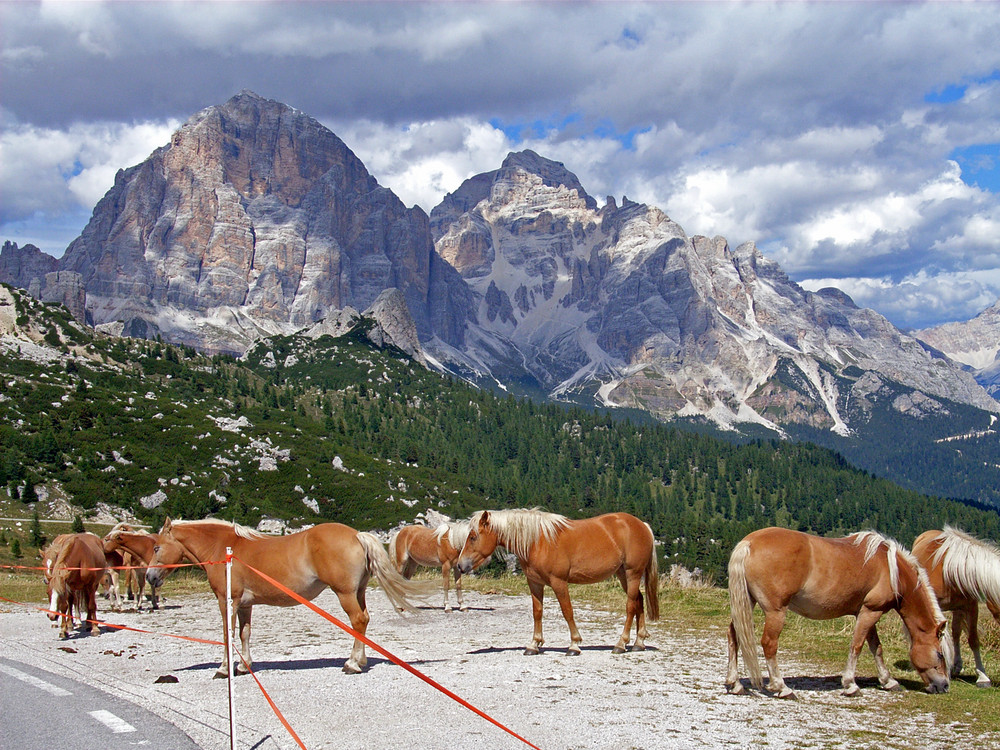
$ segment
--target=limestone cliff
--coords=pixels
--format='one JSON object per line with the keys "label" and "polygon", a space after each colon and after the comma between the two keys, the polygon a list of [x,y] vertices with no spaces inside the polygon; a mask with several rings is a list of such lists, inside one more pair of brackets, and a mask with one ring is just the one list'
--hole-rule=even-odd
{"label": "limestone cliff", "polygon": [[460,346],[468,308],[460,276],[437,256],[430,236],[427,216],[418,208],[407,209],[392,192],[380,186],[345,144],[317,121],[292,108],[245,91],[225,103],[197,113],[143,163],[118,173],[113,187],[96,206],[91,221],[59,262],[59,269],[80,273],[95,324],[140,319],[172,339],[210,350],[241,351],[259,335],[286,332],[307,326],[346,306],[365,310],[386,287],[400,289],[421,336]]}

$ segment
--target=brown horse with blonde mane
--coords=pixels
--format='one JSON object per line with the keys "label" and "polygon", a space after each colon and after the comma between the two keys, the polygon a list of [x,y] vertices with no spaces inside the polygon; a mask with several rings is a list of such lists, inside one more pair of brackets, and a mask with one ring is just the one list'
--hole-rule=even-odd
{"label": "brown horse with blonde mane", "polygon": [[[238,619],[243,664],[237,667],[238,672],[247,672],[252,664],[249,646],[253,605],[293,606],[300,603],[247,568],[248,564],[276,580],[306,600],[312,600],[328,587],[333,590],[356,632],[364,636],[370,619],[366,603],[366,592],[369,579],[374,576],[393,605],[399,609],[414,610],[408,597],[424,597],[428,592],[422,584],[405,580],[394,569],[382,544],[371,534],[336,523],[321,524],[299,532],[282,536],[269,536],[234,523],[211,519],[196,521],[168,520],[163,525],[146,578],[154,587],[161,584],[166,572],[163,566],[176,564],[184,558],[196,563],[224,561],[227,546],[233,550],[231,603]],[[228,655],[229,633],[226,620],[226,571],[224,565],[205,565],[210,586],[217,598],[223,622],[223,633]],[[351,654],[342,670],[348,673],[360,673],[367,665],[364,642],[355,639]],[[225,658],[215,676],[227,677]]]}
{"label": "brown horse with blonde mane", "polygon": [[61,617],[60,638],[68,638],[72,623],[72,610],[75,605],[79,617],[83,620],[83,610],[87,612],[86,620],[81,625],[93,635],[98,635],[96,592],[105,574],[106,562],[100,538],[88,532],[60,535],[46,553],[46,575],[50,606],[49,619],[53,621]]}
{"label": "brown horse with blonde mane", "polygon": [[777,644],[788,609],[810,619],[830,619],[850,615],[857,617],[842,683],[845,696],[860,692],[855,679],[856,661],[866,641],[873,654],[881,686],[886,690],[900,689],[885,664],[875,624],[887,610],[898,610],[910,640],[910,661],[931,693],[947,692],[949,683],[950,649],[941,637],[946,625],[926,575],[911,554],[892,540],[869,530],[839,539],[829,539],[783,528],[767,528],[748,534],[734,549],[729,560],[729,588],[732,619],[730,623],[727,686],[731,693],[742,693],[744,689],[738,674],[737,653],[741,654],[754,688],[764,689],[754,641],[753,608],[759,604],[766,617],[761,642],[769,673],[769,689],[782,698],[795,698],[794,692],[784,683],[776,660]]}
{"label": "brown horse with blonde mane", "polygon": [[[130,527],[124,524],[119,524],[104,537],[103,544],[106,553],[123,552],[129,555],[129,564],[136,567],[136,570],[127,570],[126,573],[136,573],[136,590],[135,597],[137,611],[141,611],[146,582],[146,574],[148,566],[153,557],[155,547],[158,542],[158,535],[140,531],[135,531]],[[159,587],[151,587],[150,596],[151,610],[158,610],[159,596]],[[169,574],[170,568],[164,574],[164,578]]]}
{"label": "brown horse with blonde mane", "polygon": [[928,530],[918,536],[914,543],[913,554],[924,567],[942,610],[953,611],[952,628],[952,639],[955,656],[951,674],[955,678],[961,673],[962,665],[960,639],[963,628],[967,630],[968,642],[976,663],[977,687],[990,687],[992,683],[985,672],[980,650],[978,627],[980,601],[984,602],[996,622],[1000,625],[1000,548],[946,525],[943,530]]}
{"label": "brown horse with blonde mane", "polygon": [[[636,638],[631,650],[645,649],[647,606],[649,620],[656,621],[659,615],[658,589],[659,579],[653,534],[648,524],[627,513],[612,513],[581,520],[571,520],[563,516],[534,509],[478,511],[470,520],[470,530],[458,562],[459,570],[467,574],[491,556],[498,545],[504,547],[517,557],[526,576],[533,606],[534,633],[524,655],[536,655],[543,644],[542,629],[543,594],[546,584],[553,590],[569,628],[571,641],[566,653],[578,656],[582,639],[575,622],[567,585],[595,583],[617,576],[627,596],[626,618],[622,634],[613,651],[620,654],[626,650],[633,621],[636,625]],[[645,579],[646,608],[639,588]]]}
{"label": "brown horse with blonde mane", "polygon": [[461,572],[456,565],[460,552],[468,535],[469,522],[448,522],[439,525],[435,528],[419,525],[403,526],[389,541],[389,556],[405,579],[410,579],[418,566],[440,568],[443,580],[444,598],[444,612],[452,611],[449,601],[449,575],[454,574],[457,603],[461,612],[466,610],[463,600],[461,580]]}

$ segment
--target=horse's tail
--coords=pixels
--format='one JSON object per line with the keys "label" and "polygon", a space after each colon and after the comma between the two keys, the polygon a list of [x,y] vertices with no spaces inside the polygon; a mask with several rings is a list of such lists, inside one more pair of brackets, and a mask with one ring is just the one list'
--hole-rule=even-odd
{"label": "horse's tail", "polygon": [[[659,599],[658,595],[659,583],[658,559],[654,542],[647,563],[645,573],[646,616],[649,621],[655,621],[659,619]],[[651,527],[646,523],[647,528],[652,532]]]}
{"label": "horse's tail", "polygon": [[753,611],[754,604],[749,593],[746,577],[746,564],[750,554],[750,543],[745,539],[738,543],[731,554],[728,567],[731,616],[740,652],[750,677],[752,685],[758,689],[763,689],[763,679],[758,659],[754,634]]}
{"label": "horse's tail", "polygon": [[397,547],[399,532],[397,531],[391,535],[388,547],[388,553],[391,563],[399,570],[400,569]]}
{"label": "horse's tail", "polygon": [[426,599],[434,593],[429,582],[407,580],[398,572],[381,542],[373,535],[367,532],[357,532],[357,539],[365,550],[367,558],[367,568],[370,575],[374,576],[390,601],[398,610],[415,611],[416,607],[410,599]]}

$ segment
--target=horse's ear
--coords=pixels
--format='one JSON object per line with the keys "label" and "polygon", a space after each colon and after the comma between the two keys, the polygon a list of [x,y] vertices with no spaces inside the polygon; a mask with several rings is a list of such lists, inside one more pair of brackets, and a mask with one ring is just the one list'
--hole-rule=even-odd
{"label": "horse's ear", "polygon": [[171,529],[171,520],[169,516],[165,518],[162,528],[160,532],[162,534],[168,533]]}
{"label": "horse's ear", "polygon": [[939,640],[944,637],[947,624],[947,621],[941,621],[937,627],[937,637]]}
{"label": "horse's ear", "polygon": [[484,510],[480,516],[479,525],[481,526],[489,524],[490,520],[489,515],[489,510]]}

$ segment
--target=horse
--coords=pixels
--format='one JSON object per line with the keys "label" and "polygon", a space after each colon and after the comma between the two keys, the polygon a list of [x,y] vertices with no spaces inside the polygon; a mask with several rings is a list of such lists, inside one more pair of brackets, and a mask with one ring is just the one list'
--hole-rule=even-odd
{"label": "horse", "polygon": [[123,598],[119,587],[120,570],[124,569],[128,590],[131,591],[131,578],[134,571],[130,569],[131,563],[131,555],[117,550],[108,550],[106,544],[104,549],[106,561],[108,566],[101,583],[103,591],[103,596],[111,601],[112,610],[121,611]]}
{"label": "horse", "polygon": [[[326,523],[280,537],[266,535],[234,523],[213,519],[183,521],[166,518],[146,574],[147,581],[155,587],[161,584],[166,573],[164,565],[173,565],[184,559],[199,563],[225,560],[226,547],[232,548],[232,605],[238,619],[243,665],[238,665],[237,673],[251,671],[250,641],[252,607],[256,604],[294,607],[298,602],[247,568],[248,564],[275,579],[305,599],[312,600],[328,587],[335,592],[355,631],[364,636],[370,619],[366,603],[366,590],[369,579],[374,576],[393,605],[398,609],[414,611],[410,598],[424,598],[429,593],[425,585],[404,579],[394,568],[383,546],[374,535],[336,523]],[[217,598],[223,623],[223,638],[228,654],[230,629],[236,624],[226,622],[226,571],[224,565],[206,565],[208,582]],[[365,669],[367,662],[364,643],[356,638],[350,656],[342,668],[345,673],[359,673]],[[216,677],[228,677],[225,658],[216,673]]]}
{"label": "horse", "polygon": [[953,611],[952,628],[952,639],[955,656],[951,674],[955,678],[961,673],[962,665],[960,639],[963,627],[967,628],[969,646],[973,653],[976,666],[977,686],[989,688],[992,684],[985,672],[981,656],[978,630],[979,600],[983,600],[996,622],[1000,625],[1000,548],[990,543],[977,539],[957,529],[945,525],[943,530],[928,530],[919,535],[914,542],[913,554],[924,567],[942,610]]}
{"label": "horse", "polygon": [[98,635],[96,593],[107,567],[100,538],[88,532],[74,534],[60,535],[49,549],[47,557],[51,564],[47,564],[48,593],[50,600],[49,619],[53,621],[61,617],[60,638],[67,639],[72,625],[72,607],[76,606],[78,616],[82,617],[82,612],[85,607],[88,614],[83,626],[93,635]]}
{"label": "horse", "polygon": [[[104,537],[104,548],[106,552],[127,552],[132,559],[131,564],[136,566],[139,570],[129,570],[128,573],[136,573],[136,610],[141,612],[146,580],[146,571],[154,553],[153,551],[158,541],[158,535],[144,532],[136,532],[126,525],[120,523]],[[159,587],[151,587],[150,597],[152,610],[158,610]],[[164,573],[164,577],[169,574],[169,570]]]}
{"label": "horse", "polygon": [[875,660],[880,685],[887,690],[902,689],[886,668],[876,625],[885,611],[898,610],[910,640],[910,661],[931,694],[949,690],[950,647],[941,637],[946,624],[924,570],[903,546],[873,531],[860,532],[840,539],[829,539],[787,529],[770,527],[750,533],[736,545],[729,559],[729,589],[732,617],[728,634],[728,673],[725,685],[731,694],[744,692],[738,674],[737,653],[741,654],[754,688],[764,689],[754,641],[753,608],[759,604],[765,615],[762,644],[769,674],[769,689],[782,698],[797,697],[783,681],[776,658],[778,640],[788,609],[807,618],[820,620],[855,615],[856,621],[847,662],[842,678],[843,694],[851,697],[860,691],[855,679],[856,662],[866,640]]}
{"label": "horse", "polygon": [[[43,571],[43,577],[50,600],[51,598],[51,581],[53,573],[53,567],[60,551],[65,543],[71,538],[72,534],[68,533],[57,535],[45,549],[40,551],[40,556],[44,564]],[[69,611],[70,623],[71,627],[75,625],[73,618],[73,607],[71,606]],[[56,612],[55,606],[51,605],[50,612]],[[57,619],[50,614],[50,620]],[[58,627],[56,624],[52,627]]]}
{"label": "horse", "polygon": [[405,579],[410,579],[418,566],[431,567],[440,567],[443,579],[444,599],[444,612],[451,612],[452,608],[449,603],[449,582],[450,574],[454,575],[457,602],[461,611],[465,611],[461,582],[461,572],[456,565],[460,551],[465,542],[469,529],[469,522],[450,522],[441,524],[433,529],[420,525],[405,526],[392,536],[389,545],[389,556]]}
{"label": "horse", "polygon": [[[523,654],[536,655],[543,644],[542,629],[543,596],[546,584],[553,590],[569,628],[571,641],[566,654],[579,656],[582,639],[575,622],[568,589],[569,583],[596,583],[616,575],[627,595],[626,618],[622,635],[613,649],[613,653],[622,653],[627,649],[632,623],[636,621],[636,638],[631,650],[639,651],[645,648],[647,608],[649,621],[659,618],[658,582],[659,577],[652,530],[648,524],[627,513],[612,513],[580,520],[571,520],[563,516],[534,509],[479,511],[471,517],[469,534],[460,554],[458,568],[463,573],[470,572],[490,557],[497,546],[503,546],[517,557],[526,576],[532,601],[534,625],[533,637]],[[639,587],[645,579],[646,609]]]}

